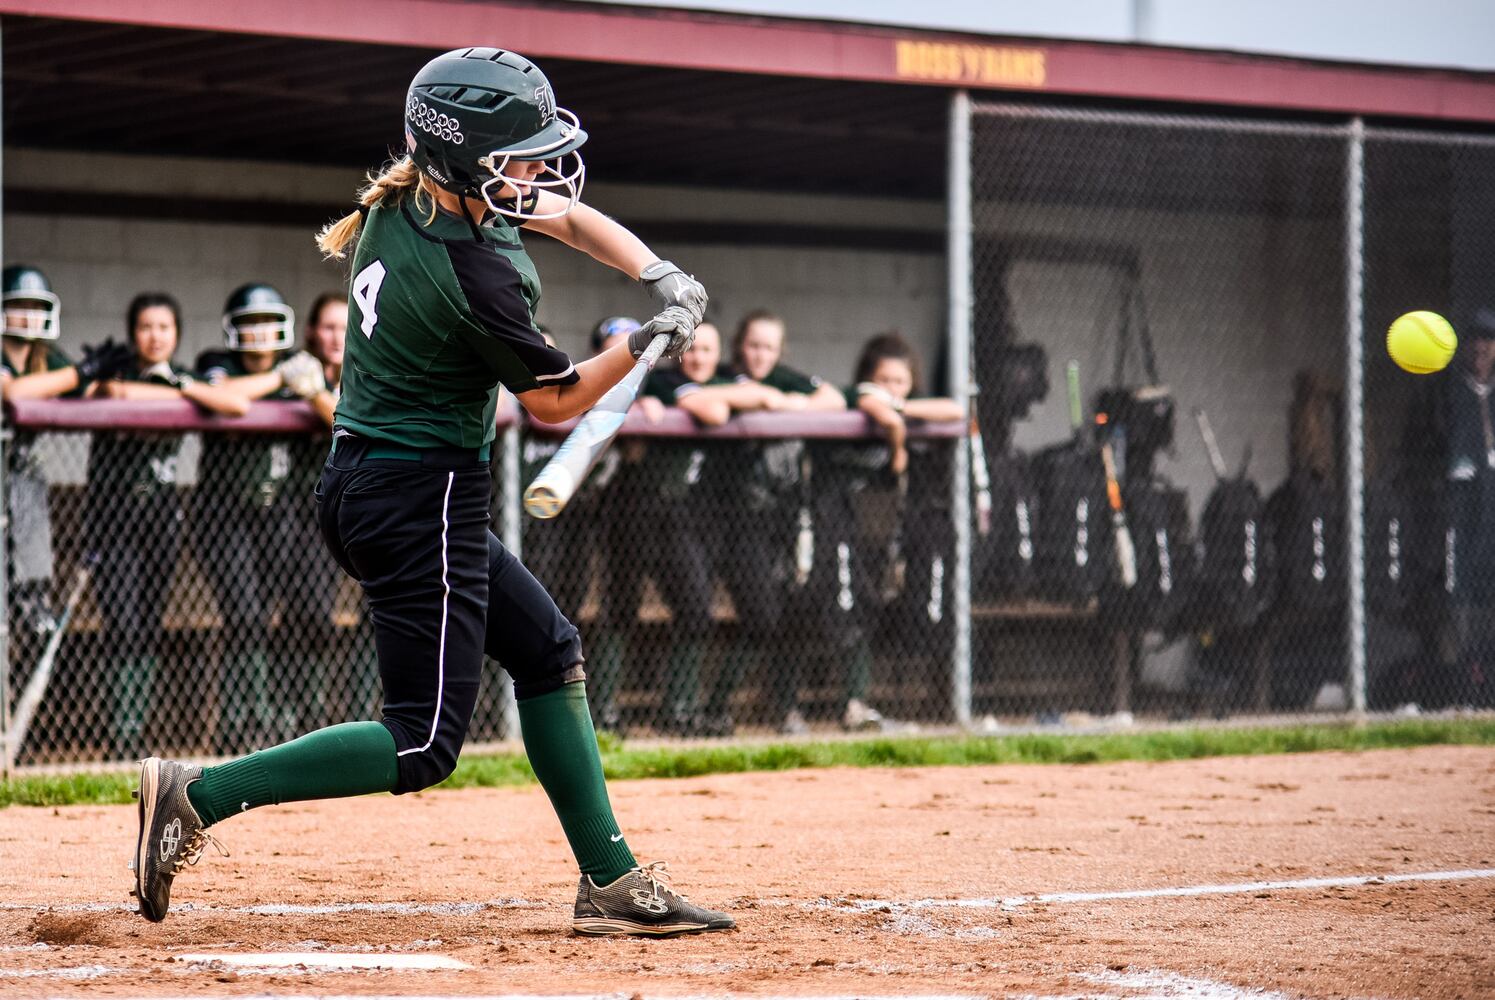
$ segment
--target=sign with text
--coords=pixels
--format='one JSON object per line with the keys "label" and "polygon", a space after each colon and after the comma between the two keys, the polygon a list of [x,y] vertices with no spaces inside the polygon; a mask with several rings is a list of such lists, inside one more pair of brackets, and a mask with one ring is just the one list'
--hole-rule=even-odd
{"label": "sign with text", "polygon": [[960,43],[934,42],[900,39],[895,41],[895,74],[901,79],[981,86],[1042,88],[1047,80],[1046,53],[1045,49]]}

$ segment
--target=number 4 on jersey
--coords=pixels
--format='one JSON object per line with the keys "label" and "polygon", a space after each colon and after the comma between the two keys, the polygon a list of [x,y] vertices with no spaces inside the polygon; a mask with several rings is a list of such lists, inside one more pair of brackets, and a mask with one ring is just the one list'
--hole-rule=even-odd
{"label": "number 4 on jersey", "polygon": [[386,274],[386,269],[382,262],[376,259],[360,271],[352,280],[352,295],[362,317],[361,329],[364,335],[371,339],[378,320],[377,309],[377,299]]}

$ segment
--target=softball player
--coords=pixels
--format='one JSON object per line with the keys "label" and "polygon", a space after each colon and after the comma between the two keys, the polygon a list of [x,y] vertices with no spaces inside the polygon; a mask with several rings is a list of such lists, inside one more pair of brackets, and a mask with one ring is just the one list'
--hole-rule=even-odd
{"label": "softball player", "polygon": [[[0,278],[4,318],[3,349],[0,353],[0,391],[6,400],[37,399],[77,394],[101,374],[112,374],[130,354],[118,345],[88,351],[78,367],[57,347],[61,304],[42,271],[21,264],[6,268]],[[39,652],[56,623],[49,600],[54,563],[48,485],[34,449],[35,433],[17,430],[5,448],[6,499],[9,515],[7,552],[10,564],[9,607],[16,661],[26,662]]]}
{"label": "softball player", "polygon": [[[915,355],[901,336],[891,333],[872,338],[864,347],[856,366],[856,384],[843,390],[847,403],[870,416],[887,441],[828,441],[813,443],[815,549],[812,590],[826,630],[846,671],[841,711],[841,725],[848,730],[901,728],[867,703],[873,662],[869,639],[880,604],[877,582],[884,567],[878,545],[871,543],[858,519],[858,497],[868,491],[895,489],[894,477],[903,477],[909,465],[905,419],[960,420],[960,406],[948,399],[909,399],[916,382]],[[917,577],[925,567],[925,546],[916,546],[910,557],[910,575]]]}
{"label": "softball player", "polygon": [[[114,759],[138,757],[143,749],[143,732],[158,666],[158,637],[179,550],[184,516],[177,481],[177,457],[183,440],[180,434],[100,431],[95,433],[89,457],[86,521],[91,531],[89,549],[104,555],[94,572],[94,588],[104,620],[104,645],[111,691],[110,738]],[[230,391],[206,384],[172,363],[180,331],[180,310],[172,296],[146,292],[129,303],[126,326],[135,355],[130,364],[117,378],[97,382],[88,390],[91,395],[120,399],[188,399],[209,410],[226,415],[243,415],[249,404]]]}
{"label": "softball player", "polygon": [[[715,491],[720,497],[740,497],[744,507],[730,523],[740,524],[732,539],[721,538],[717,561],[726,580],[741,579],[753,592],[745,603],[734,598],[749,641],[767,653],[778,635],[785,591],[789,585],[791,552],[813,548],[804,445],[798,439],[752,443],[747,449],[746,488],[725,486]],[[845,399],[837,389],[816,376],[805,375],[782,363],[786,330],[781,317],[762,309],[748,313],[740,322],[733,343],[732,377],[743,384],[753,383],[778,393],[774,409],[833,411],[845,409]],[[801,672],[798,651],[793,655],[776,657],[781,666],[772,681],[772,707],[782,732],[793,735],[809,731],[797,704]],[[809,566],[794,566],[795,575],[809,572]],[[801,539],[795,540],[796,512]]]}
{"label": "softball player", "polygon": [[[587,703],[579,634],[537,582],[489,530],[491,445],[500,382],[542,421],[557,422],[584,412],[628,372],[655,335],[667,336],[669,358],[687,349],[706,302],[704,289],[672,264],[659,260],[627,230],[579,202],[584,171],[577,150],[587,138],[573,114],[557,107],[548,80],[530,60],[498,49],[468,48],[437,56],[414,77],[405,108],[407,155],[370,180],[357,211],[325,229],[318,240],[325,253],[340,257],[361,227],[352,267],[349,343],[332,449],[318,486],[319,518],[325,541],[342,567],[362,584],[373,621],[384,696],[384,719],[335,726],[207,770],[151,757],[142,763],[135,887],[143,916],[164,919],[174,876],[202,854],[211,824],[247,809],[278,802],[425,789],[451,774],[470,720],[485,650],[512,675],[526,750],[537,777],[550,797],[581,870],[572,926],[579,933],[665,935],[732,928],[732,918],[693,905],[671,889],[663,863],[639,866],[613,817]],[[637,279],[666,307],[618,347],[578,364],[545,344],[532,321],[540,285],[515,223],[556,238]]]}

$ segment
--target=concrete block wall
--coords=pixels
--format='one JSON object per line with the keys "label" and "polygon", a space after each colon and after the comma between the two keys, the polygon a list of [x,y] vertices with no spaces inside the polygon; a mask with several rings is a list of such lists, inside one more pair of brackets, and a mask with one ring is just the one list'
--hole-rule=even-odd
{"label": "concrete block wall", "polygon": [[[795,226],[941,228],[943,207],[930,203],[616,186],[588,184],[587,201],[647,235],[651,224],[685,221],[783,225],[786,246],[733,247],[724,243],[651,241],[652,248],[702,276],[713,297],[712,314],[728,336],[741,314],[761,306],[781,312],[790,330],[789,362],[839,382],[847,380],[860,342],[872,334],[896,327],[914,339],[933,358],[944,327],[944,258],[934,253],[794,247],[790,232]],[[63,347],[71,349],[123,332],[126,305],[137,291],[166,289],[182,301],[185,330],[177,360],[189,364],[201,350],[221,344],[220,312],[230,291],[246,281],[266,281],[278,288],[297,310],[304,310],[321,291],[346,285],[344,266],[322,260],[313,243],[314,227],[31,214],[7,196],[3,236],[5,262],[28,262],[45,270],[63,301]],[[5,150],[5,186],[14,189],[268,201],[330,209],[349,206],[362,174],[354,170],[291,165]],[[614,314],[648,315],[652,302],[634,282],[543,236],[527,239],[545,287],[539,318],[572,353],[585,353],[586,334],[597,319]]]}

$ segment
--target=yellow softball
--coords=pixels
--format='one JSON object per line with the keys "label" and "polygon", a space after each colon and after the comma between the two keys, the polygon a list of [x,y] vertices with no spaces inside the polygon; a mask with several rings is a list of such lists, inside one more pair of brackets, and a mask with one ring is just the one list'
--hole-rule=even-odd
{"label": "yellow softball", "polygon": [[1457,336],[1448,321],[1439,314],[1428,311],[1413,311],[1398,317],[1390,326],[1387,336],[1387,349],[1392,360],[1406,371],[1417,374],[1426,374],[1442,370],[1451,361],[1457,346]]}

